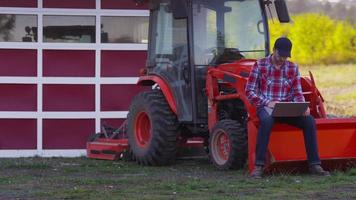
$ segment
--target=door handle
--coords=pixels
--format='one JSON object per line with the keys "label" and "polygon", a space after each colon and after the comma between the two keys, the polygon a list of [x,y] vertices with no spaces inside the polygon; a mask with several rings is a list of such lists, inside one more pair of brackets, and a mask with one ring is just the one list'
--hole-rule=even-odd
{"label": "door handle", "polygon": [[189,70],[187,63],[185,63],[183,69],[183,76],[185,83],[189,85],[190,81]]}

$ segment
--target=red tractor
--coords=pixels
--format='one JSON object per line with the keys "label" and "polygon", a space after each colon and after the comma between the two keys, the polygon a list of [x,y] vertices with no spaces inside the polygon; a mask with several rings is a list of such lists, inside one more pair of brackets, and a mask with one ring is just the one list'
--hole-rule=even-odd
{"label": "red tractor", "polygon": [[[174,161],[179,144],[185,143],[192,138],[202,138],[208,150],[211,161],[218,169],[238,169],[243,167],[248,159],[250,170],[254,167],[254,154],[258,123],[255,107],[247,100],[245,93],[245,85],[251,69],[256,60],[269,54],[270,46],[266,11],[274,4],[280,22],[290,22],[285,0],[218,0],[149,0],[150,20],[148,55],[146,67],[142,72],[138,82],[139,85],[152,86],[151,90],[138,93],[132,101],[126,121],[122,128],[107,134],[97,134],[88,144],[88,157],[115,159],[125,149],[129,148],[133,158],[141,165],[166,165]],[[310,102],[310,109],[317,122],[320,155],[322,160],[353,161],[356,156],[356,118],[344,119],[327,119],[323,104],[323,99],[315,84],[311,74],[311,78],[302,78],[303,90],[306,100]],[[274,128],[269,147],[269,165],[287,162],[304,162],[306,158],[301,131],[290,126],[277,124]],[[120,132],[126,134],[128,139],[118,137]]]}

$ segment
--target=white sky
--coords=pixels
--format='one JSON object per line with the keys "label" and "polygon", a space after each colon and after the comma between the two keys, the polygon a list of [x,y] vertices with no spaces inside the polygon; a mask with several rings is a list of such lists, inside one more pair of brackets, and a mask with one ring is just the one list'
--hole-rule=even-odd
{"label": "white sky", "polygon": [[336,3],[340,1],[343,1],[341,0],[318,0],[321,1],[327,1],[331,2]]}

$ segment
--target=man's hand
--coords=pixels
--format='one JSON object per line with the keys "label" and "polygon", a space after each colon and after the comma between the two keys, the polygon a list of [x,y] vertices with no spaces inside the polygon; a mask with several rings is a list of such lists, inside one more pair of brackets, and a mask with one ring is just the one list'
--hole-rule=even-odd
{"label": "man's hand", "polygon": [[309,116],[310,115],[310,111],[309,107],[308,107],[304,114],[304,116]]}
{"label": "man's hand", "polygon": [[276,103],[279,101],[270,101],[267,106],[267,107],[272,108],[274,108]]}

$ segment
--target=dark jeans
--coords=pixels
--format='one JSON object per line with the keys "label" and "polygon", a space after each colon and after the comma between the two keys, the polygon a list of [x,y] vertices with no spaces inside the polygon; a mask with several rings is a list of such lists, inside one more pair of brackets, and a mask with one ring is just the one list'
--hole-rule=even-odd
{"label": "dark jeans", "polygon": [[265,163],[265,157],[266,153],[272,128],[275,121],[288,124],[299,128],[303,130],[305,147],[306,149],[309,165],[321,164],[318,152],[316,133],[316,127],[314,118],[310,114],[309,116],[293,117],[273,117],[267,113],[264,108],[258,108],[257,114],[260,120],[260,126],[258,132],[256,148],[256,156],[255,165],[263,166]]}

